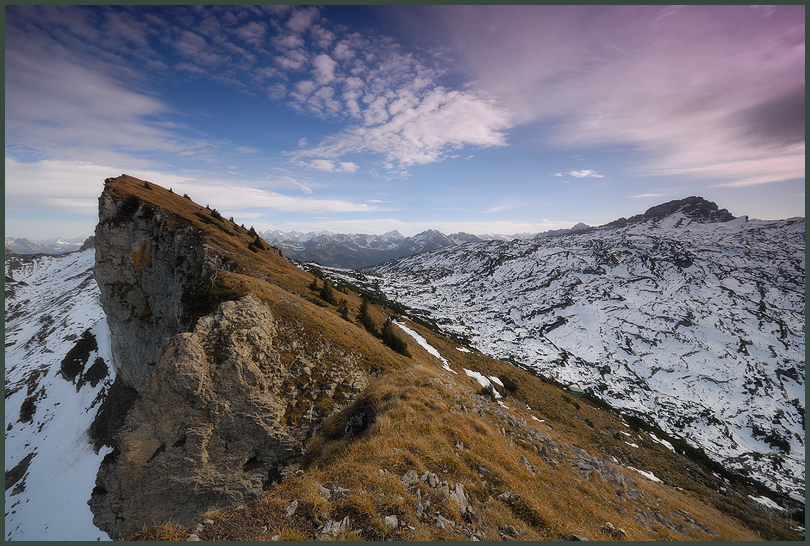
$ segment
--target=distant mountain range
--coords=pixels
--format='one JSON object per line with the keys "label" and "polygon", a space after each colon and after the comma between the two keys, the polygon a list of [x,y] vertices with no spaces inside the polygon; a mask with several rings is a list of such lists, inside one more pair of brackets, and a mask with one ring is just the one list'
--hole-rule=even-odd
{"label": "distant mountain range", "polygon": [[[57,237],[39,240],[34,240],[26,238],[15,238],[7,237],[5,240],[5,248],[14,253],[21,254],[48,254],[59,255],[79,250],[83,248],[88,241],[88,237],[68,238]],[[86,247],[92,246],[92,240]]]}
{"label": "distant mountain range", "polygon": [[267,242],[282,251],[284,255],[295,260],[316,262],[324,266],[357,269],[375,265],[389,260],[437,249],[490,240],[509,241],[516,239],[529,239],[538,237],[559,235],[590,228],[586,224],[580,223],[569,229],[555,230],[532,234],[528,233],[509,235],[488,234],[476,235],[462,232],[446,235],[436,230],[428,230],[407,238],[395,230],[381,235],[361,234],[342,234],[329,231],[307,232],[293,232],[267,231],[260,234]]}

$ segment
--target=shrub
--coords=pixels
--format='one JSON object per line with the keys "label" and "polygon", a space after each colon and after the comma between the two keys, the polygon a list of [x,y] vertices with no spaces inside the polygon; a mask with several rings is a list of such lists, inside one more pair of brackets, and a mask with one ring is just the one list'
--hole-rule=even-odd
{"label": "shrub", "polygon": [[498,378],[502,383],[505,389],[510,393],[515,393],[517,390],[517,385],[514,380],[510,377],[506,375],[499,375]]}
{"label": "shrub", "polygon": [[393,330],[391,318],[389,317],[385,322],[382,327],[380,335],[384,344],[396,352],[410,358],[411,356],[407,348],[407,345],[404,340],[397,335]]}
{"label": "shrub", "polygon": [[349,319],[349,311],[346,299],[342,298],[338,301],[337,310],[341,317],[348,321]]}
{"label": "shrub", "polygon": [[326,302],[331,304],[335,303],[334,293],[331,285],[328,280],[325,280],[320,292],[320,298]]}
{"label": "shrub", "polygon": [[211,214],[212,217],[217,219],[218,220],[224,220],[220,213],[215,209],[212,209]]}
{"label": "shrub", "polygon": [[266,246],[260,237],[256,235],[254,240],[248,244],[248,248],[254,252],[257,252],[261,250],[266,250]]}

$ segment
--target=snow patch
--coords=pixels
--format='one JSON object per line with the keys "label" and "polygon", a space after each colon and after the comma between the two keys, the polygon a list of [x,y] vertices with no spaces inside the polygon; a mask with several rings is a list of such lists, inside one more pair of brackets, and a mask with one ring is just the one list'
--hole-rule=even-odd
{"label": "snow patch", "polygon": [[772,500],[764,496],[756,497],[749,495],[751,499],[769,508],[781,511],[785,511],[785,509],[780,506]]}
{"label": "snow patch", "polygon": [[494,395],[498,399],[502,397],[494,387],[491,382],[489,378],[478,372],[466,369],[463,371],[469,376],[475,379],[484,389],[491,388]]}
{"label": "snow patch", "polygon": [[641,474],[650,480],[655,482],[662,483],[664,482],[655,476],[652,472],[644,471],[629,466],[625,468],[627,468],[631,470],[633,470]]}
{"label": "snow patch", "polygon": [[447,370],[457,375],[457,372],[450,367],[450,363],[432,346],[419,334],[413,330],[408,328],[402,323],[395,321],[391,321],[409,335],[421,346],[429,353],[434,356],[442,362],[442,367]]}

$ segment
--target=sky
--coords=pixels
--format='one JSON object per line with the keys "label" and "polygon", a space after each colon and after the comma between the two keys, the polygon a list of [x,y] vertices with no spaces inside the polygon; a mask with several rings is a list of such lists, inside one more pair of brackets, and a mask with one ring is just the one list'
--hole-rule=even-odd
{"label": "sky", "polygon": [[429,229],[480,234],[535,233],[584,223],[597,226],[665,202],[699,194],[740,217],[778,219],[805,215],[804,6],[380,6],[5,6],[5,237],[78,237],[93,234],[104,178],[127,174],[170,188],[260,231],[321,231],[378,234],[395,230],[407,236]]}

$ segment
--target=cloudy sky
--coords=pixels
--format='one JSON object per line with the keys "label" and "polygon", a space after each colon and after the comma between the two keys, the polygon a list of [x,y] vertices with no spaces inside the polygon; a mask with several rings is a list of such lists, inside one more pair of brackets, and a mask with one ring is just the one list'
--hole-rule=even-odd
{"label": "cloudy sky", "polygon": [[169,187],[257,229],[381,233],[395,229],[407,236],[429,228],[452,232],[512,234],[570,227],[579,221],[595,226],[673,199],[699,194],[738,215],[769,219],[804,216],[804,97],[805,93],[804,6],[580,6],[146,7],[5,6],[5,236],[36,238],[91,235],[104,178],[125,173]]}

